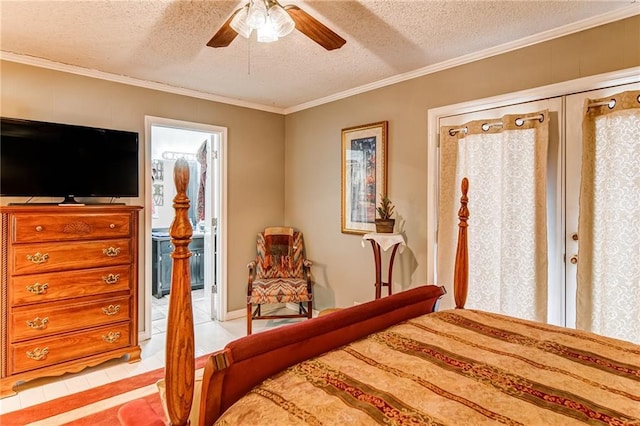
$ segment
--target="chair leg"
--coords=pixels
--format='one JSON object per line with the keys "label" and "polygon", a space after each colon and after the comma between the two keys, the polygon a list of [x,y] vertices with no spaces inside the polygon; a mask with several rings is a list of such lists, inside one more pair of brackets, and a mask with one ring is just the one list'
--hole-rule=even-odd
{"label": "chair leg", "polygon": [[307,318],[310,319],[312,318],[312,301],[308,301],[307,304]]}
{"label": "chair leg", "polygon": [[247,335],[251,335],[252,333],[252,305],[253,304],[249,303],[247,305]]}

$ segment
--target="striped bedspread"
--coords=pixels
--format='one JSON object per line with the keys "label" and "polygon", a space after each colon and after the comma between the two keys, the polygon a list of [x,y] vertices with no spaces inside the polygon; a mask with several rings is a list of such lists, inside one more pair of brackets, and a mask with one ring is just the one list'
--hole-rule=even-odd
{"label": "striped bedspread", "polygon": [[622,425],[640,425],[640,346],[587,333],[471,310],[451,310],[421,316],[292,367],[264,382],[235,404],[218,420],[217,425],[354,425],[377,424],[404,425],[477,425],[489,423],[516,425],[566,425],[582,423]]}

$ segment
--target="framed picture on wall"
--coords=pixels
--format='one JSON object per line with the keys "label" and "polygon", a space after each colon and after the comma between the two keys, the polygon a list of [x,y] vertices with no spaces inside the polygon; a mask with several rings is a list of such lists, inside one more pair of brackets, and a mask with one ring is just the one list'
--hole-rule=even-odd
{"label": "framed picture on wall", "polygon": [[387,137],[388,121],[374,123],[342,129],[342,154],[341,181],[342,185],[341,194],[342,198],[341,229],[342,233],[363,234],[375,231],[376,206],[380,203],[381,197],[387,194]]}
{"label": "framed picture on wall", "polygon": [[161,183],[157,184],[153,183],[153,192],[152,197],[154,206],[163,206],[164,204],[164,184]]}
{"label": "framed picture on wall", "polygon": [[152,161],[152,178],[154,182],[159,182],[163,181],[164,171],[164,160],[154,159]]}

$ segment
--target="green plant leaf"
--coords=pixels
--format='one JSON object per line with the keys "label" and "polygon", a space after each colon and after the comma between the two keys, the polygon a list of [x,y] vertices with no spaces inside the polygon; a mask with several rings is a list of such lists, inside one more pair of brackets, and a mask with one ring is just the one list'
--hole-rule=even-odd
{"label": "green plant leaf", "polygon": [[386,195],[383,196],[381,193],[381,198],[380,205],[376,209],[381,219],[390,219],[391,216],[394,210],[394,206]]}

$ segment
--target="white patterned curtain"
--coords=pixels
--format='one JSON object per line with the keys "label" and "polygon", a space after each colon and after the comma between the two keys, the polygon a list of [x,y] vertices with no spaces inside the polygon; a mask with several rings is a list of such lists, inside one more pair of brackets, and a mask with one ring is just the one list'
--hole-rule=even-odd
{"label": "white patterned curtain", "polygon": [[548,141],[548,111],[522,115],[508,115],[499,120],[477,120],[453,130],[449,127],[441,129],[441,178],[439,208],[438,277],[446,276],[453,264],[456,236],[456,213],[460,182],[464,176],[469,177],[469,287],[466,307],[540,321],[547,321],[547,275],[546,172]]}
{"label": "white patterned curtain", "polygon": [[577,328],[591,331],[608,336],[640,343],[640,91],[631,91],[601,99],[585,101],[585,117],[583,123],[583,150],[579,214],[579,241],[577,296]]}

